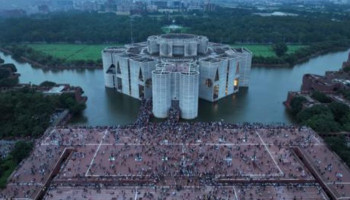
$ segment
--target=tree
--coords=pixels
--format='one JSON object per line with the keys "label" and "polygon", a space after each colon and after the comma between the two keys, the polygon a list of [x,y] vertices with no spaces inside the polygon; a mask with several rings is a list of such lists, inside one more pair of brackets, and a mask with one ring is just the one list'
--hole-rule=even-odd
{"label": "tree", "polygon": [[294,97],[291,101],[290,105],[292,114],[296,115],[297,114],[302,110],[303,104],[305,101],[306,103],[306,98],[301,96],[296,96],[298,97]]}
{"label": "tree", "polygon": [[281,56],[285,55],[288,50],[288,48],[286,44],[284,43],[278,43],[273,45],[272,44],[272,49],[278,57],[283,57]]}
{"label": "tree", "polygon": [[11,154],[16,162],[19,163],[25,158],[29,155],[33,147],[33,143],[30,142],[20,141],[16,143],[14,149],[11,153]]}
{"label": "tree", "polygon": [[325,94],[321,92],[317,91],[316,91],[312,93],[311,97],[318,101],[322,103],[331,103],[332,101],[332,99],[330,98]]}
{"label": "tree", "polygon": [[45,81],[41,83],[40,82],[40,86],[45,87],[53,87],[57,84],[54,82],[49,81]]}
{"label": "tree", "polygon": [[15,65],[13,64],[4,64],[0,65],[1,68],[4,68],[9,69],[13,72],[17,72],[17,69]]}
{"label": "tree", "polygon": [[328,107],[323,105],[315,105],[310,108],[308,108],[302,111],[297,114],[297,120],[302,123],[304,123],[311,118],[316,115],[329,115],[333,117],[332,114],[332,113]]}
{"label": "tree", "polygon": [[332,102],[329,106],[329,107],[333,114],[336,121],[343,123],[346,123],[346,121],[342,121],[346,119],[347,119],[347,115],[348,115],[350,111],[349,107],[345,104],[337,102]]}
{"label": "tree", "polygon": [[6,69],[2,68],[0,68],[0,80],[7,78],[10,76],[10,71]]}

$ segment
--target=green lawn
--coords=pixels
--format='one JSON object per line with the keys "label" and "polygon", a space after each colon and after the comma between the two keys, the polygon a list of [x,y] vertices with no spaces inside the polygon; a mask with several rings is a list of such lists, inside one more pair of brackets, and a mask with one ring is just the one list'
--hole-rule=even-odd
{"label": "green lawn", "polygon": [[82,60],[95,60],[101,59],[101,50],[109,46],[122,46],[119,44],[106,44],[96,45],[64,44],[31,44],[27,46],[29,46],[34,49],[36,50],[52,56],[55,57],[66,59],[67,61]]}
{"label": "green lawn", "polygon": [[[115,44],[117,45],[109,44],[111,45],[105,44],[95,45],[73,44],[29,44],[29,46],[36,50],[55,57],[66,59],[67,61],[82,60],[92,60],[97,61],[95,60],[101,59],[101,50],[109,46],[121,46],[121,44]],[[252,51],[255,56],[272,57],[276,57],[275,53],[271,50],[271,45],[232,45],[232,47],[245,47]],[[302,45],[288,45],[288,53],[292,53],[301,48],[306,47]]]}
{"label": "green lawn", "polygon": [[[272,57],[276,57],[276,56],[271,47],[271,45],[230,45],[233,47],[242,47],[242,46],[252,51],[255,56]],[[288,45],[288,50],[287,52],[288,54],[293,53],[299,49],[307,46],[301,45]]]}

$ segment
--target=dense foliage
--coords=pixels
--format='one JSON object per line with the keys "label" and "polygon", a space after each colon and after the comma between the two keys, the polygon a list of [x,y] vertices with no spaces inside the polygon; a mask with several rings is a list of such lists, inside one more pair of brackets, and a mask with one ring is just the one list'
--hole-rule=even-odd
{"label": "dense foliage", "polygon": [[30,142],[20,141],[16,143],[14,148],[12,152],[10,154],[15,162],[18,164],[25,158],[29,155],[33,147],[33,143]]}
{"label": "dense foliage", "polygon": [[339,136],[341,137],[331,137],[325,138],[326,143],[329,145],[332,150],[336,153],[346,162],[349,167],[350,165],[350,149],[347,145],[346,142],[346,138],[343,136]]}
{"label": "dense foliage", "polygon": [[13,86],[17,84],[18,84],[18,77],[12,73],[17,72],[15,65],[11,64],[0,64],[0,86],[2,87]]}
{"label": "dense foliage", "polygon": [[2,160],[0,156],[0,188],[4,188],[6,186],[7,180],[7,179],[11,174],[17,165],[19,163],[25,158],[29,155],[32,150],[33,146],[33,143],[31,142],[20,141],[15,144],[14,148],[10,154],[4,159]]}
{"label": "dense foliage", "polygon": [[[291,102],[291,108],[292,113],[300,124],[309,126],[314,130],[319,133],[328,133],[346,131],[350,131],[350,108],[346,105],[342,103],[329,101],[328,97],[322,93],[318,92],[314,92],[312,95],[313,99],[315,97],[322,101],[324,101],[328,104],[321,104],[315,105],[309,108],[301,109],[304,101],[305,103],[305,97],[294,97]],[[344,137],[337,137],[333,138],[326,138],[325,140],[332,150],[334,150],[350,167],[350,148],[346,146],[346,141]]]}
{"label": "dense foliage", "polygon": [[40,86],[45,87],[52,87],[56,85],[56,83],[54,82],[49,81],[45,81],[41,83]]}
{"label": "dense foliage", "polygon": [[26,88],[21,90],[12,92],[2,93],[0,95],[0,116],[0,138],[15,137],[39,137],[49,125],[51,116],[54,112],[56,108],[68,108],[74,115],[85,109],[85,104],[79,103],[75,100],[74,95],[70,94],[63,94],[59,96],[53,95],[49,96],[45,96],[28,88]]}
{"label": "dense foliage", "polygon": [[312,93],[311,96],[314,99],[322,103],[331,103],[332,101],[332,99],[323,93],[318,91],[316,91]]}
{"label": "dense foliage", "polygon": [[132,40],[137,41],[144,41],[149,35],[162,33],[161,27],[165,25],[170,25],[175,18],[176,23],[189,28],[191,33],[207,35],[214,42],[232,43],[240,42],[245,43],[277,43],[282,41],[286,43],[302,43],[307,44],[317,42],[350,39],[350,19],[348,15],[344,15],[340,20],[332,20],[332,16],[320,12],[311,13],[313,14],[301,13],[295,17],[264,17],[254,14],[258,10],[218,8],[217,11],[208,13],[188,13],[185,15],[178,15],[170,16],[164,15],[136,17],[121,16],[117,16],[113,14],[81,13],[54,14],[42,16],[36,16],[12,19],[7,19],[0,21],[0,27],[7,27],[0,30],[0,42],[74,42],[107,43],[128,43]]}
{"label": "dense foliage", "polygon": [[284,55],[285,55],[288,50],[288,48],[286,44],[284,43],[277,43],[273,45],[272,44],[272,48],[275,53],[278,57],[280,57]]}
{"label": "dense foliage", "polygon": [[[319,105],[315,105],[309,108],[307,108],[298,112],[294,112],[294,114],[299,123],[309,126],[318,132],[324,133],[340,131],[350,131],[350,110],[348,106],[342,103],[338,102],[332,102],[328,104]],[[298,101],[299,97],[296,97],[294,101]]]}
{"label": "dense foliage", "polygon": [[[117,43],[121,44],[144,41],[150,35],[162,33],[162,27],[171,24],[175,18],[176,23],[183,26],[189,32],[208,36],[211,41],[231,44],[238,43],[245,43],[276,44],[274,50],[279,57],[268,57],[254,56],[253,63],[258,64],[293,64],[303,61],[312,55],[350,47],[350,15],[343,15],[336,20],[333,14],[318,12],[310,13],[296,13],[300,16],[276,17],[277,16],[264,17],[254,14],[260,11],[253,9],[240,9],[218,8],[215,12],[203,13],[186,13],[186,15],[151,15],[139,17],[118,16],[114,14],[105,14],[81,12],[59,13],[47,15],[39,15],[20,18],[13,18],[0,20],[0,27],[7,27],[0,30],[0,42],[7,43],[39,42],[48,43],[58,42],[75,43]],[[100,65],[101,61],[87,60],[89,61],[80,60],[67,62],[66,60],[43,54],[28,47],[11,48],[16,58],[23,56],[42,64],[50,66],[65,65]],[[285,48],[288,43],[308,45],[308,48],[304,48],[292,54],[286,54]]]}
{"label": "dense foliage", "polygon": [[272,57],[253,56],[253,63],[258,64],[287,64],[292,65],[306,60],[312,56],[315,55],[326,53],[333,51],[344,50],[350,47],[350,40],[340,40],[338,41],[327,41],[315,43],[310,44],[308,47],[299,49],[294,53],[290,54],[286,54],[278,58]]}
{"label": "dense foliage", "polygon": [[126,16],[117,16],[113,14],[83,13],[67,13],[63,14],[55,14],[47,16],[32,17],[28,17],[13,19],[7,19],[0,22],[0,27],[8,27],[5,29],[0,29],[0,42],[67,42],[72,43],[76,42],[95,43],[103,43],[107,42],[122,43],[130,42],[131,38],[131,28],[133,33],[133,39],[136,41],[144,40],[148,35],[157,34],[161,32],[161,24],[156,18],[143,17],[132,19]]}
{"label": "dense foliage", "polygon": [[296,96],[298,97],[294,97],[291,101],[290,104],[291,112],[295,115],[299,113],[302,109],[303,107],[303,103],[307,101],[306,100],[305,97],[300,96]]}

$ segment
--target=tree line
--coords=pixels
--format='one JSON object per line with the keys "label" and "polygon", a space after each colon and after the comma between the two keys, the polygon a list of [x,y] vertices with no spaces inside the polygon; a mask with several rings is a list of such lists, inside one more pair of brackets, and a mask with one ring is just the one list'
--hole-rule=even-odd
{"label": "tree line", "polygon": [[216,11],[208,13],[186,13],[186,15],[163,15],[155,16],[147,15],[139,17],[118,16],[114,14],[102,14],[91,12],[75,12],[33,16],[0,20],[0,27],[5,27],[0,30],[0,42],[67,42],[72,43],[76,42],[91,43],[126,43],[143,41],[150,35],[162,33],[161,27],[171,24],[175,19],[177,25],[178,24],[189,28],[189,32],[208,36],[211,41],[233,44],[236,43],[276,43],[280,42],[291,43],[308,44],[325,41],[334,41],[350,39],[350,16],[344,15],[340,20],[332,20],[334,16],[316,12],[311,14],[300,13],[300,16],[274,17],[264,17],[254,14],[257,10],[218,8]]}
{"label": "tree line", "polygon": [[[332,133],[344,131],[350,132],[350,108],[345,104],[338,102],[334,101],[322,92],[315,91],[311,95],[312,98],[318,101],[323,104],[317,104],[312,106],[308,108],[303,108],[303,104],[307,101],[305,97],[301,96],[297,96],[292,99],[290,104],[291,108],[290,112],[294,117],[299,124],[308,126],[314,130],[319,133]],[[333,151],[335,151],[350,167],[350,148],[346,144],[345,137],[327,137],[325,141]],[[339,92],[343,94],[343,91]]]}
{"label": "tree line", "polygon": [[0,139],[7,138],[36,138],[42,135],[51,123],[51,117],[55,112],[57,108],[69,109],[72,114],[78,114],[83,111],[86,107],[84,103],[77,102],[74,96],[74,94],[64,93],[60,95],[45,95],[30,88],[25,88],[14,91],[0,93],[0,113],[3,113],[0,116]]}

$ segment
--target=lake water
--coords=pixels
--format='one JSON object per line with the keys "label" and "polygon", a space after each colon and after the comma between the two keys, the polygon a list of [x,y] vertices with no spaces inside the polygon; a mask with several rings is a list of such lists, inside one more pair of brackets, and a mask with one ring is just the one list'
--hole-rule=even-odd
{"label": "lake water", "polygon": [[[268,67],[256,67],[252,68],[250,85],[248,89],[241,89],[239,93],[223,99],[216,103],[212,103],[201,100],[199,102],[199,117],[195,120],[202,121],[216,121],[223,120],[227,122],[237,123],[248,122],[275,123],[283,123],[290,124],[292,122],[282,102],[286,99],[288,91],[298,91],[301,85],[303,75],[309,73],[322,75],[327,71],[340,69],[342,62],[346,60],[349,50],[344,52],[332,53],[314,58],[305,63],[288,68]],[[71,70],[55,71],[43,70],[39,68],[33,68],[30,64],[24,63],[19,63],[0,52],[0,57],[4,59],[6,63],[11,63],[15,64],[20,74],[20,83],[28,83],[39,84],[44,81],[48,80],[58,83],[68,83],[72,85],[82,87],[88,99],[87,104],[87,108],[80,117],[73,119],[73,123],[95,126],[96,125],[112,125],[133,123],[136,118],[139,105],[139,101],[127,96],[118,93],[112,89],[105,89],[102,70],[98,69],[90,70]]]}

